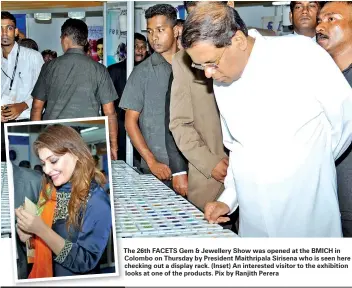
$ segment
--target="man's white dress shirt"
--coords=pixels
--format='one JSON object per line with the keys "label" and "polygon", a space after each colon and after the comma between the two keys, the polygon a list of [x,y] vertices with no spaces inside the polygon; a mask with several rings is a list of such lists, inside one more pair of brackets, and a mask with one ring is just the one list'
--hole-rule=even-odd
{"label": "man's white dress shirt", "polygon": [[20,47],[20,51],[18,59],[16,72],[11,92],[9,89],[11,80],[4,73],[4,72],[11,78],[12,78],[16,60],[17,52],[19,45],[15,43],[7,59],[2,56],[1,69],[2,67],[1,76],[1,105],[25,102],[29,108],[22,112],[20,116],[15,120],[29,119],[33,100],[31,94],[32,91],[40,73],[44,61],[41,54],[37,51],[24,47]]}
{"label": "man's white dress shirt", "polygon": [[250,35],[256,39],[253,49],[246,67],[240,79],[230,84],[225,84],[214,81],[214,91],[221,115],[224,144],[230,151],[228,174],[225,180],[225,190],[218,200],[227,204],[232,212],[240,205],[239,235],[253,237],[342,237],[341,225],[337,194],[335,161],[351,143],[352,135],[352,90],[340,71],[328,53],[307,37],[274,37],[264,38],[256,30],[251,30]]}
{"label": "man's white dress shirt", "polygon": [[[289,34],[289,35],[298,36],[302,36],[307,37],[314,41],[315,42],[317,42],[316,37],[316,36],[311,37],[307,36],[305,36],[301,34],[296,33],[296,31],[294,31],[293,34]],[[286,36],[288,36],[287,34]]]}

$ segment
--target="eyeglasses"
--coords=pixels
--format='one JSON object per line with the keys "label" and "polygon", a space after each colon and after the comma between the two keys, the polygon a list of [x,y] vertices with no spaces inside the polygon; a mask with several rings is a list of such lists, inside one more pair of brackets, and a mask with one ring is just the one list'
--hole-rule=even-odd
{"label": "eyeglasses", "polygon": [[224,47],[223,51],[220,56],[215,62],[211,63],[200,64],[196,64],[193,62],[192,61],[191,67],[201,70],[205,70],[206,68],[217,69],[220,67],[218,66],[223,56],[225,51],[228,46],[227,46],[225,47]]}
{"label": "eyeglasses", "polygon": [[16,29],[15,26],[11,25],[1,25],[1,28],[2,30],[13,31]]}

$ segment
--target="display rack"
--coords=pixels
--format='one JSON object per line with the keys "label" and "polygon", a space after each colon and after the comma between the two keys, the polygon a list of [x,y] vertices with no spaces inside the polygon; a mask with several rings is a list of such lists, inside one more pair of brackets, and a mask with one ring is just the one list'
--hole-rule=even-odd
{"label": "display rack", "polygon": [[112,161],[112,185],[114,193],[115,221],[117,236],[121,238],[138,237],[238,237],[232,231],[224,229],[219,225],[215,224],[209,224],[204,218],[204,214],[181,196],[177,194],[152,175],[141,175],[123,161]]}
{"label": "display rack", "polygon": [[[182,197],[177,194],[152,175],[142,175],[122,161],[112,161],[112,184],[114,197],[115,222],[117,237],[121,238],[150,237],[238,237],[235,233],[216,224],[209,224],[204,218],[204,214],[194,206]],[[6,163],[1,163],[1,238],[11,237],[10,210],[7,172]]]}
{"label": "display rack", "polygon": [[9,195],[8,184],[7,169],[6,162],[1,162],[1,238],[9,238],[11,234],[10,213]]}

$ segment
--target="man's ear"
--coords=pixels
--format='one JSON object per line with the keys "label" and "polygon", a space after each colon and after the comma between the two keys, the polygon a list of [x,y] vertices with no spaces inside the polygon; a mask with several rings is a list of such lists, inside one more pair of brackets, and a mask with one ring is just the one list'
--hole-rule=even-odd
{"label": "man's ear", "polygon": [[15,37],[18,37],[19,33],[19,32],[18,28],[15,28]]}
{"label": "man's ear", "polygon": [[233,46],[241,50],[242,51],[246,50],[248,45],[248,41],[246,36],[245,35],[242,31],[238,30],[232,38],[232,40],[231,41]]}
{"label": "man's ear", "polygon": [[291,11],[289,14],[289,18],[292,25],[293,23],[292,18],[293,16]]}
{"label": "man's ear", "polygon": [[227,4],[229,7],[235,8],[235,6],[234,1],[228,1]]}
{"label": "man's ear", "polygon": [[179,35],[180,33],[180,31],[178,25],[175,25],[173,28],[174,38],[176,38],[181,35]]}

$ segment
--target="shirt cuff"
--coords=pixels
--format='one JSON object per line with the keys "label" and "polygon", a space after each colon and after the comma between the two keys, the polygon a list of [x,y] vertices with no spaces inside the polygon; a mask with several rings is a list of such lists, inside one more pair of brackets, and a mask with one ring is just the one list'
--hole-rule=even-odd
{"label": "shirt cuff", "polygon": [[63,263],[70,252],[72,248],[72,242],[68,240],[65,240],[65,242],[64,246],[60,252],[56,257],[54,260],[55,261],[60,264],[62,264]]}
{"label": "shirt cuff", "polygon": [[187,174],[187,171],[181,171],[183,172],[179,172],[172,174],[173,177],[181,175],[183,175]]}
{"label": "shirt cuff", "polygon": [[28,109],[31,110],[32,105],[33,101],[33,98],[30,96],[27,100],[23,101],[23,102],[27,104],[28,107],[25,111]]}
{"label": "shirt cuff", "polygon": [[217,200],[217,201],[225,203],[229,208],[230,210],[228,214],[229,215],[233,213],[234,213],[238,206],[238,202],[237,195],[235,190],[230,188],[225,188],[225,189],[222,194],[221,194]]}

